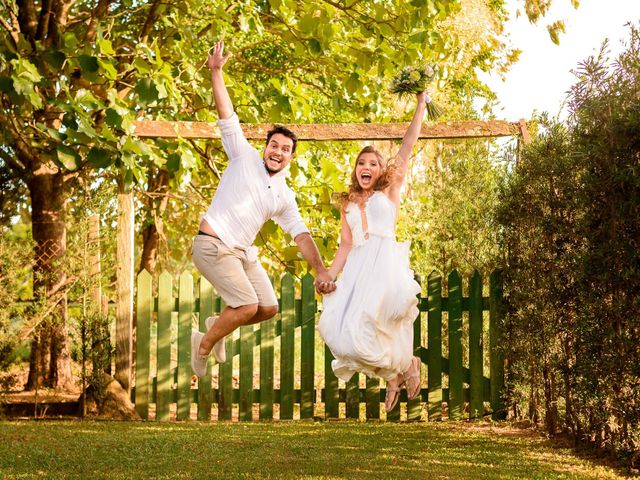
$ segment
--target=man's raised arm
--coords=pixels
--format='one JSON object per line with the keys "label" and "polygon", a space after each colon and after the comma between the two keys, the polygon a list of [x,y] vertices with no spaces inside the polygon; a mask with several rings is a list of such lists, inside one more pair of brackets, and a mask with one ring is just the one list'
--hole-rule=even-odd
{"label": "man's raised arm", "polygon": [[215,44],[212,54],[208,57],[207,64],[211,72],[212,86],[215,102],[219,118],[224,119],[231,117],[234,111],[232,102],[223,79],[222,69],[231,54],[228,52],[223,56],[225,42],[221,41]]}

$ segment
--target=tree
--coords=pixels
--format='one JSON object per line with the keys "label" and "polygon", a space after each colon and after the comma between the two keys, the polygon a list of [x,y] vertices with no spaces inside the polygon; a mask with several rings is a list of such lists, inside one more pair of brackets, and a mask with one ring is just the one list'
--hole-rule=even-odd
{"label": "tree", "polygon": [[[136,185],[154,195],[170,188],[180,189],[196,179],[216,185],[197,172],[221,170],[225,161],[210,144],[183,141],[149,142],[136,138],[131,126],[134,118],[213,120],[209,79],[203,64],[208,46],[223,36],[235,54],[228,70],[232,98],[244,121],[383,121],[395,115],[385,89],[373,87],[386,84],[399,66],[421,60],[439,61],[447,72],[459,60],[452,55],[460,32],[436,27],[462,10],[461,2],[450,0],[403,2],[353,2],[276,0],[247,2],[216,2],[192,0],[171,3],[98,0],[95,4],[77,0],[6,0],[0,8],[3,43],[0,51],[1,161],[29,190],[35,248],[34,278],[36,294],[57,304],[57,322],[49,322],[39,336],[44,342],[33,342],[30,386],[35,385],[35,365],[39,363],[49,385],[67,387],[71,381],[65,319],[67,281],[62,263],[65,251],[65,207],[77,190],[78,177],[104,176],[118,180],[123,192]],[[320,157],[312,155],[307,167],[296,170],[313,190]],[[145,245],[153,253],[160,223],[145,222]],[[461,91],[476,80],[471,62],[455,88]],[[500,21],[500,7],[496,2],[473,1],[494,16]],[[318,195],[327,197],[325,188],[308,196],[314,206]],[[162,218],[163,201],[153,206],[157,213],[149,218]],[[152,268],[154,254],[143,257],[142,266]],[[480,50],[486,52],[503,48],[494,41]],[[495,24],[485,31],[488,38],[497,36]],[[274,244],[286,243],[286,238],[280,235]],[[327,214],[321,207],[312,217]],[[329,177],[334,166],[324,164]],[[482,68],[492,68],[490,60]]]}
{"label": "tree", "polygon": [[639,237],[640,185],[638,181],[640,118],[640,30],[632,25],[627,49],[615,59],[608,58],[606,42],[599,54],[582,62],[576,70],[577,79],[569,94],[569,119],[563,123],[542,118],[542,132],[524,152],[518,171],[511,178],[503,198],[502,219],[510,252],[505,291],[509,295],[510,311],[506,340],[512,362],[510,384],[516,396],[529,406],[529,417],[543,423],[549,435],[563,429],[576,438],[637,462],[640,412],[640,351],[636,340],[640,332],[639,303],[640,296],[639,253],[635,246]]}

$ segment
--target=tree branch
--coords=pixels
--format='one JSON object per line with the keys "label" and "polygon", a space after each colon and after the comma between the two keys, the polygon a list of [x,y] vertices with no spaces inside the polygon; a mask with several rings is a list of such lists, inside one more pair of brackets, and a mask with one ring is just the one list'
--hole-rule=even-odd
{"label": "tree branch", "polygon": [[97,27],[100,20],[104,19],[108,12],[108,8],[112,0],[98,0],[98,4],[93,10],[91,16],[85,36],[85,40],[90,42],[94,42],[97,32]]}
{"label": "tree branch", "polygon": [[23,164],[18,160],[4,151],[0,149],[0,158],[13,170],[21,177],[25,177],[27,170]]}
{"label": "tree branch", "polygon": [[47,35],[51,17],[53,5],[51,0],[42,0],[41,10],[36,33],[36,39],[40,40],[45,39]]}
{"label": "tree branch", "polygon": [[189,142],[194,150],[203,158],[206,160],[206,164],[208,168],[212,171],[218,180],[222,177],[220,173],[208,152],[200,147],[193,139],[189,139]]}
{"label": "tree branch", "polygon": [[[19,32],[16,28],[11,26],[4,18],[0,17],[0,24],[9,34],[12,41],[13,47],[17,49],[19,38]],[[12,12],[12,20],[15,20],[15,17]],[[15,23],[14,21],[14,25],[18,25]]]}
{"label": "tree branch", "polygon": [[161,0],[154,0],[151,6],[145,22],[139,36],[141,42],[146,43],[148,39],[149,34],[152,28],[155,23],[157,15],[157,11],[161,3]]}
{"label": "tree branch", "polygon": [[37,18],[34,0],[16,0],[16,4],[18,8],[18,20],[21,33],[29,40],[35,40],[35,38],[37,27]]}
{"label": "tree branch", "polygon": [[50,22],[47,40],[47,44],[57,46],[60,44],[63,31],[66,29],[68,21],[68,13],[75,0],[54,0],[54,4],[52,8],[54,15]]}
{"label": "tree branch", "polygon": [[2,0],[3,6],[9,14],[9,18],[12,20],[10,24],[4,17],[0,17],[0,24],[9,34],[11,38],[14,48],[18,49],[18,43],[20,39],[20,25],[16,16],[16,12],[11,8],[14,5],[8,5],[6,1]]}

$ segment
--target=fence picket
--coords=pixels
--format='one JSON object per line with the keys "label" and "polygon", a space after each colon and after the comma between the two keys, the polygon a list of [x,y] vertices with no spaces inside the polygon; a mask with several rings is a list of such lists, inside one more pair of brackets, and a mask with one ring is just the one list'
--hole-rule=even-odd
{"label": "fence picket", "polygon": [[311,274],[307,273],[302,279],[301,300],[302,298],[301,315],[301,392],[300,419],[309,419],[313,417],[315,396],[314,385],[315,341],[315,315],[317,309],[315,299],[315,289],[313,284],[314,280]]}
{"label": "fence picket", "polygon": [[331,363],[334,358],[328,346],[325,344],[324,348],[325,362],[324,366],[325,368],[325,394],[324,398],[325,406],[325,418],[339,418],[339,396],[338,379],[332,369]]}
{"label": "fence picket", "polygon": [[[407,419],[411,421],[417,421],[421,419],[422,409],[422,387],[419,394],[414,400],[407,400]],[[414,329],[413,350],[413,354],[419,358],[420,358],[421,348],[421,337],[422,327],[421,314],[419,310],[413,325]],[[419,301],[421,295],[418,295],[418,303]],[[417,278],[418,283],[421,283],[419,278]],[[421,368],[422,366],[422,359],[421,361]]]}
{"label": "fence picket", "polygon": [[253,348],[255,344],[254,331],[254,325],[245,325],[240,327],[240,342],[239,346],[240,350],[239,393],[239,413],[238,418],[242,421],[252,421],[252,408],[253,404],[252,400],[253,386]]}
{"label": "fence picket", "polygon": [[168,272],[164,272],[159,276],[158,295],[158,315],[157,338],[157,369],[156,420],[163,421],[168,421],[170,418],[170,405],[172,401],[171,354],[172,314],[174,305],[173,298],[173,280],[171,276]]}
{"label": "fence picket", "polygon": [[264,321],[260,325],[260,397],[259,418],[262,420],[269,420],[273,419],[274,388],[274,349],[275,327],[275,320],[272,318]]}
{"label": "fence picket", "polygon": [[359,388],[360,374],[356,372],[351,379],[346,383],[346,418],[357,419],[359,418],[360,402],[360,395]]}
{"label": "fence picket", "polygon": [[469,324],[469,359],[470,381],[470,399],[469,418],[481,418],[484,412],[483,405],[484,398],[483,385],[483,348],[482,343],[483,319],[482,278],[478,271],[474,271],[470,284],[470,301]]}
{"label": "fence picket", "polygon": [[[233,334],[229,334],[225,339],[225,347],[226,357],[225,362],[218,365],[218,418],[222,420],[232,420],[233,395],[233,363],[234,353],[233,344],[234,346]],[[223,312],[226,307],[224,301],[221,301],[220,312]]]}
{"label": "fence picket", "polygon": [[428,282],[428,323],[427,327],[428,343],[428,420],[442,420],[442,322],[441,275],[434,271],[429,275]]}
{"label": "fence picket", "polygon": [[281,299],[282,305],[281,324],[280,369],[281,373],[280,386],[280,419],[293,419],[294,387],[294,345],[295,323],[295,292],[293,278],[288,272],[282,279],[281,288]]}
{"label": "fence picket", "polygon": [[191,395],[191,372],[190,359],[191,355],[190,340],[192,330],[193,300],[193,276],[188,272],[184,272],[180,275],[179,282],[179,302],[178,325],[178,341],[177,392],[178,396],[177,401],[176,420],[188,420],[190,417]]}
{"label": "fence picket", "polygon": [[152,318],[153,309],[152,280],[151,276],[147,270],[143,270],[138,276],[137,283],[138,300],[136,314],[136,356],[135,407],[137,412],[141,418],[147,420],[149,412],[150,347],[150,329]]}
{"label": "fence picket", "polygon": [[380,379],[377,377],[366,377],[366,419],[380,419]]}
{"label": "fence picket", "polygon": [[462,335],[463,329],[462,306],[462,278],[456,269],[450,273],[448,280],[448,318],[449,340],[449,393],[448,404],[449,418],[453,420],[458,420],[462,418],[464,401],[463,396],[463,358]]}
{"label": "fence picket", "polygon": [[[198,420],[210,420],[211,416],[212,397],[211,378],[212,358],[210,358],[208,364],[206,376],[198,380],[198,411],[197,416]],[[213,315],[214,311],[215,296],[212,285],[203,277],[200,277],[199,284],[199,321],[198,326],[200,331],[205,332],[207,331],[205,323],[207,318]]]}

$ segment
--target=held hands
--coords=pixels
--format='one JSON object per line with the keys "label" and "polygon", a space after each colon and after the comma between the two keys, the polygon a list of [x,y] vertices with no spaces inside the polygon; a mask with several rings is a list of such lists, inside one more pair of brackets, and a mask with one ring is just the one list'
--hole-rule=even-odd
{"label": "held hands", "polygon": [[331,277],[327,271],[318,275],[315,280],[314,283],[317,292],[321,294],[325,294],[332,293],[336,288],[335,282]]}
{"label": "held hands", "polygon": [[212,52],[208,57],[207,61],[207,65],[210,70],[221,70],[231,55],[230,51],[223,55],[224,49],[224,42],[219,40],[214,46]]}

